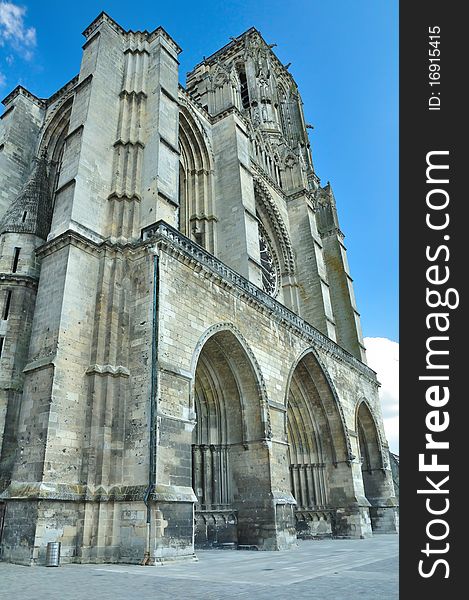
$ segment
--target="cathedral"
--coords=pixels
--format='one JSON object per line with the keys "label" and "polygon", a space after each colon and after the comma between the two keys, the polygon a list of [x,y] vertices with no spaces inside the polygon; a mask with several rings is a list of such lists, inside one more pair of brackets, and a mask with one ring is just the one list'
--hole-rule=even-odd
{"label": "cathedral", "polygon": [[179,46],[162,27],[149,31],[127,31],[103,12],[86,29],[79,74],[48,98],[39,98],[20,85],[5,98],[0,128],[0,559],[27,565],[44,564],[48,541],[61,542],[61,562],[157,564],[176,559],[194,559],[200,548],[282,550],[294,547],[298,539],[357,538],[397,531],[397,507],[375,373],[367,365],[353,287],[332,186],[322,185],[313,165],[301,98],[294,78],[255,28],[248,29],[188,72],[185,88],[178,83]]}

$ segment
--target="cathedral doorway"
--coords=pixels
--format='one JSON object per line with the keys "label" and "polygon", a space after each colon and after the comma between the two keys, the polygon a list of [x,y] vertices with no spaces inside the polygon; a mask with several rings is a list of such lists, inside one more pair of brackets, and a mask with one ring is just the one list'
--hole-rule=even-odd
{"label": "cathedral doorway", "polygon": [[357,414],[357,429],[359,440],[360,458],[365,496],[371,505],[370,509],[370,513],[372,529],[376,529],[376,511],[374,507],[379,504],[382,496],[387,494],[382,488],[385,482],[385,476],[380,448],[379,438],[377,428],[370,410],[365,402],[361,402]]}
{"label": "cathedral doorway", "polygon": [[291,491],[296,501],[295,516],[297,536],[304,539],[331,537],[334,533],[334,511],[333,500],[334,490],[331,482],[338,460],[338,452],[344,452],[344,437],[342,424],[334,398],[320,366],[312,353],[307,353],[297,364],[290,379],[287,400],[286,426],[289,449],[289,470]]}
{"label": "cathedral doorway", "polygon": [[196,415],[196,425],[193,432],[192,457],[192,485],[197,498],[195,510],[195,548],[218,547],[234,547],[256,543],[253,537],[256,530],[256,493],[268,492],[269,484],[268,457],[264,443],[265,429],[257,376],[251,362],[244,349],[231,331],[221,331],[209,338],[205,343],[199,356],[195,376],[194,399]]}

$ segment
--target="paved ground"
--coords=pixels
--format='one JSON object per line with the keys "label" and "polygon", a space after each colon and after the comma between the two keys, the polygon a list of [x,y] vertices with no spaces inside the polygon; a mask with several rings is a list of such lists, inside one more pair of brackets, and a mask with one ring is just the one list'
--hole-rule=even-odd
{"label": "paved ground", "polygon": [[380,535],[368,540],[329,540],[300,542],[299,547],[288,552],[266,552],[223,550],[198,552],[199,561],[172,564],[161,567],[149,567],[118,565],[65,565],[57,568],[29,567],[0,563],[0,598],[12,600],[87,600],[94,597],[103,600],[219,600],[233,597],[237,599],[302,600],[398,600],[398,535]]}

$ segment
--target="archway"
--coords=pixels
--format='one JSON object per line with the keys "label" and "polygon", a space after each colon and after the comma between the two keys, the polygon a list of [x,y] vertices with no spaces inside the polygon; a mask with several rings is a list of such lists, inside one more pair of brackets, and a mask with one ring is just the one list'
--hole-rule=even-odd
{"label": "archway", "polygon": [[262,285],[265,292],[277,298],[294,312],[298,312],[298,289],[295,272],[295,262],[293,249],[289,233],[278,208],[267,187],[259,178],[254,178],[254,191],[256,214],[258,222],[258,233],[260,256],[260,268]]}
{"label": "archway", "polygon": [[213,199],[213,172],[211,152],[207,141],[196,119],[188,108],[182,105],[179,116],[179,138],[180,154],[179,187],[179,228],[182,233],[214,254],[216,248],[215,229],[216,218],[214,214]]}
{"label": "archway", "polygon": [[296,364],[291,374],[287,395],[286,431],[289,448],[289,463],[291,491],[297,503],[295,511],[297,536],[303,538],[331,537],[335,532],[335,513],[343,498],[337,484],[338,477],[335,472],[339,463],[345,464],[350,458],[349,442],[346,436],[343,417],[329,382],[315,355],[311,351],[304,354]]}
{"label": "archway", "polygon": [[59,185],[65,142],[66,137],[68,133],[73,103],[73,99],[71,96],[60,105],[45,125],[40,144],[40,149],[39,154],[46,153],[49,166],[49,180],[51,188],[51,194],[54,195]]}
{"label": "archway", "polygon": [[360,456],[363,482],[365,495],[370,504],[370,513],[372,529],[377,529],[378,507],[383,504],[383,499],[390,493],[386,488],[387,484],[386,475],[382,456],[380,440],[378,430],[373,416],[369,407],[364,400],[359,405],[357,412],[356,425],[358,435]]}
{"label": "archway", "polygon": [[238,545],[262,545],[261,533],[264,517],[260,499],[268,496],[270,485],[268,454],[265,442],[266,428],[261,390],[258,373],[244,347],[231,330],[223,330],[215,333],[206,340],[198,356],[193,394],[196,417],[196,426],[193,433],[192,456],[192,483],[197,502],[195,509],[196,520],[195,547],[234,547]]}

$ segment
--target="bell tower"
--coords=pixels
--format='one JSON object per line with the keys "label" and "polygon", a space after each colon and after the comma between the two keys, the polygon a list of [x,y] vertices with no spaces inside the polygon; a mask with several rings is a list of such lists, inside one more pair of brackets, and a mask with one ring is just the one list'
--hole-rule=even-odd
{"label": "bell tower", "polygon": [[291,309],[361,360],[365,358],[358,312],[356,308],[342,233],[339,229],[335,201],[329,186],[322,187],[314,168],[307,129],[312,127],[305,122],[302,101],[296,84],[287,66],[282,64],[271,49],[277,44],[267,44],[256,29],[251,28],[198,65],[187,76],[187,90],[206,112],[212,124],[211,132],[215,159],[215,170],[217,254],[223,261]]}

